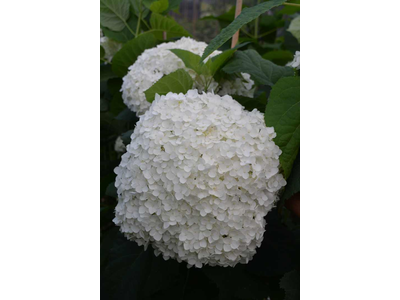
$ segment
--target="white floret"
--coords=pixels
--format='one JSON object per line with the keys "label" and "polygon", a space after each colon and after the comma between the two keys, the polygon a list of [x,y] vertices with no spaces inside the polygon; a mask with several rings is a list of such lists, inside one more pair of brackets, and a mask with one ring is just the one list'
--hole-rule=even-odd
{"label": "white floret", "polygon": [[266,223],[264,217],[273,207],[278,198],[277,193],[286,183],[279,171],[279,158],[281,151],[272,140],[276,135],[273,128],[266,127],[263,114],[256,110],[249,112],[229,96],[221,96],[210,93],[199,94],[197,90],[189,90],[186,95],[170,93],[164,96],[157,95],[151,107],[139,120],[119,166],[115,169],[118,194],[118,203],[115,210],[115,222],[128,239],[146,247],[151,243],[157,255],[162,254],[164,259],[174,258],[180,262],[185,261],[191,266],[201,267],[205,264],[227,266],[234,266],[238,263],[249,263],[262,241]]}
{"label": "white floret", "polygon": [[296,51],[294,57],[293,61],[289,62],[286,66],[289,66],[298,70],[300,69],[300,51]]}
{"label": "white floret", "polygon": [[126,151],[126,147],[122,140],[121,136],[118,136],[115,142],[114,146],[114,150],[117,152],[124,153]]}
{"label": "white floret", "polygon": [[[129,73],[123,78],[122,93],[122,97],[126,105],[133,111],[140,115],[147,111],[151,104],[146,99],[144,92],[165,75],[167,75],[179,69],[185,69],[195,81],[193,88],[203,91],[205,89],[204,82],[204,78],[196,78],[196,74],[193,70],[186,68],[182,60],[168,49],[181,49],[186,50],[201,56],[208,45],[203,42],[199,42],[187,37],[184,37],[175,42],[164,43],[150,49],[146,49],[137,59],[133,65],[129,67]],[[207,90],[217,92],[221,89],[221,95],[228,94],[233,95],[233,92],[240,95],[252,97],[254,93],[253,82],[248,74],[241,73],[245,78],[244,83],[240,85],[241,79],[237,79],[233,83],[227,82],[223,82],[222,89],[213,79]],[[208,57],[210,58],[221,53],[221,51],[215,51]]]}
{"label": "white floret", "polygon": [[100,30],[100,44],[103,48],[105,52],[104,59],[108,62],[110,63],[111,62],[114,55],[122,48],[122,44],[111,39],[105,36],[103,36],[103,33],[101,29]]}

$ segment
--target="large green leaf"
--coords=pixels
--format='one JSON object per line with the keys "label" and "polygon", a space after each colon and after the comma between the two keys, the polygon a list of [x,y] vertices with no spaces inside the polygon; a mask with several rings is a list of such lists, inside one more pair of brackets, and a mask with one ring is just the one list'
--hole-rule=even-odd
{"label": "large green leaf", "polygon": [[269,61],[264,59],[254,50],[237,51],[234,57],[223,69],[223,71],[229,74],[242,72],[249,73],[254,80],[261,84],[272,86],[282,77],[293,76],[294,72],[292,68],[288,67],[279,66]]}
{"label": "large green leaf", "polygon": [[167,39],[174,37],[189,36],[191,36],[185,29],[174,20],[173,19],[166,16],[163,16],[157,13],[152,13],[150,20],[151,31],[150,29],[149,32],[152,32],[159,39],[163,39],[163,32],[167,32]]}
{"label": "large green leaf", "polygon": [[262,57],[267,60],[271,61],[276,64],[281,66],[285,66],[288,62],[293,60],[293,53],[287,50],[276,50],[274,51],[270,51],[264,54]]}
{"label": "large green leaf", "polygon": [[125,43],[135,37],[133,33],[130,31],[136,29],[138,20],[137,16],[133,14],[132,13],[127,22],[127,26],[126,26],[120,31],[114,31],[102,26],[101,27],[103,31],[104,35],[116,41],[123,43]]}
{"label": "large green leaf", "polygon": [[264,13],[272,8],[282,4],[287,0],[271,0],[266,2],[265,2],[250,8],[244,8],[240,15],[236,18],[234,20],[231,24],[224,28],[218,36],[212,40],[205,50],[202,56],[202,60],[203,60],[214,51],[216,50],[232,37],[235,33],[237,31],[244,25],[250,22],[258,17],[263,13]]}
{"label": "large green leaf", "polygon": [[146,99],[150,102],[154,102],[155,94],[164,95],[170,92],[177,93],[185,93],[193,87],[193,80],[189,74],[182,69],[180,69],[163,77],[147,90],[145,91]]}
{"label": "large green leaf", "polygon": [[285,178],[289,178],[293,163],[297,156],[300,146],[300,77],[288,77],[286,78],[281,78],[272,88],[265,113],[265,122],[268,127],[274,127],[275,131],[277,135],[274,140],[275,144],[279,146],[282,151],[280,158],[280,164],[284,172]]}
{"label": "large green leaf", "polygon": [[101,25],[107,27],[112,30],[117,31],[121,31],[125,27],[127,19],[129,18],[129,0],[100,0],[100,21]]}
{"label": "large green leaf", "polygon": [[291,22],[288,29],[286,30],[289,31],[300,43],[300,16],[297,17],[291,21]]}
{"label": "large green leaf", "polygon": [[295,194],[299,192],[300,192],[300,153],[299,153],[295,161],[294,161],[291,173],[288,179],[287,180],[287,184],[285,188],[283,195],[279,199],[284,200],[288,199]]}
{"label": "large green leaf", "polygon": [[171,53],[172,52],[182,60],[187,68],[194,70],[197,74],[201,74],[200,57],[200,56],[193,53],[189,51],[181,49],[170,49]]}
{"label": "large green leaf", "polygon": [[156,46],[157,42],[154,36],[150,33],[146,33],[140,35],[134,39],[128,42],[114,55],[112,63],[112,69],[114,73],[121,77],[125,76],[127,72],[129,67],[134,63],[139,55],[146,49]]}
{"label": "large green leaf", "polygon": [[154,13],[161,13],[167,10],[169,6],[169,1],[167,0],[160,0],[153,2],[150,6],[150,10]]}

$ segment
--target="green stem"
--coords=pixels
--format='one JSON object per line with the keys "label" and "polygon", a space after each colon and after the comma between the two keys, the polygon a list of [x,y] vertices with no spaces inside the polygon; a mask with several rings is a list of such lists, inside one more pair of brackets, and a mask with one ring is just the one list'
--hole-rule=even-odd
{"label": "green stem", "polygon": [[137,33],[136,35],[135,33],[129,26],[126,21],[123,20],[123,21],[125,25],[132,34],[136,37]]}
{"label": "green stem", "polygon": [[283,2],[283,5],[290,6],[300,7],[300,4],[293,3],[289,3],[285,2],[284,4]]}
{"label": "green stem", "polygon": [[257,38],[261,38],[276,31],[278,29],[275,28],[271,30],[264,33]]}
{"label": "green stem", "polygon": [[[259,22],[259,18],[258,16],[255,20],[254,34],[254,38],[257,39],[258,39],[258,32]],[[257,5],[260,4],[260,0],[257,0]]]}
{"label": "green stem", "polygon": [[136,37],[139,33],[140,27],[141,18],[142,14],[142,1],[140,1],[139,4],[139,17],[136,30]]}
{"label": "green stem", "polygon": [[150,28],[150,27],[146,20],[144,19],[142,19],[142,21],[146,26],[149,30]]}
{"label": "green stem", "polygon": [[251,38],[254,39],[256,38],[248,32],[243,29],[241,29],[241,32],[245,34]]}

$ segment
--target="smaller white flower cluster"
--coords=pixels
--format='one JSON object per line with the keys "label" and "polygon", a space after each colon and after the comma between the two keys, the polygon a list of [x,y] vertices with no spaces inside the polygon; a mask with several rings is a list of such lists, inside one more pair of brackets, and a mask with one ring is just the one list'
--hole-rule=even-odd
{"label": "smaller white flower cluster", "polygon": [[[123,78],[122,93],[122,97],[126,105],[139,116],[146,112],[149,108],[150,104],[146,99],[144,92],[165,75],[167,75],[179,69],[185,69],[194,80],[194,88],[204,92],[204,78],[196,78],[197,74],[193,70],[186,68],[182,60],[168,49],[181,49],[186,50],[201,56],[208,45],[203,42],[199,42],[187,37],[184,37],[175,42],[164,43],[150,49],[146,49],[137,59],[133,65],[129,67],[129,73]],[[254,91],[253,82],[250,78],[249,74],[242,73],[243,79],[237,79],[233,82],[225,81],[221,87],[212,79],[207,91],[214,91],[221,95],[227,94],[232,95],[236,94],[249,97],[253,97]],[[215,51],[206,59],[208,59],[221,53],[221,51]]]}
{"label": "smaller white flower cluster", "polygon": [[185,94],[168,93],[165,97],[157,95],[149,110],[141,116],[131,137],[131,141],[122,157],[120,165],[115,169],[118,194],[118,202],[114,221],[127,238],[147,247],[150,242],[154,248],[156,255],[162,254],[164,259],[174,258],[180,262],[185,261],[191,266],[201,267],[205,264],[227,266],[234,266],[238,263],[249,263],[262,241],[266,223],[264,217],[274,206],[278,192],[286,183],[279,171],[279,158],[281,151],[272,140],[276,135],[273,128],[266,127],[263,114],[256,110],[248,112],[236,101],[227,95],[222,97],[211,93],[199,94],[197,90],[190,90]]}
{"label": "smaller white flower cluster", "polygon": [[293,61],[288,63],[287,66],[289,66],[298,70],[300,69],[300,51],[296,51],[294,57]]}
{"label": "smaller white flower cluster", "polygon": [[115,142],[114,149],[117,152],[124,153],[126,150],[126,146],[125,146],[121,137],[122,136],[118,136]]}
{"label": "smaller white flower cluster", "polygon": [[108,62],[110,63],[111,62],[114,55],[122,48],[122,44],[111,39],[103,35],[103,33],[101,29],[100,30],[100,44],[103,48],[105,52],[104,59]]}
{"label": "smaller white flower cluster", "polygon": [[254,81],[250,79],[250,74],[245,73],[241,73],[242,78],[236,78],[235,80],[231,81],[226,80],[222,84],[221,88],[218,92],[219,95],[238,95],[253,98],[254,94]]}

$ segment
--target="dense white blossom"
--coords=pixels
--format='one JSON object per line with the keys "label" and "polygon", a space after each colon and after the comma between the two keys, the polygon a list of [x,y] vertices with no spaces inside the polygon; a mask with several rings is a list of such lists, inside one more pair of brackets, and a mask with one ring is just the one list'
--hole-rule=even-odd
{"label": "dense white blossom", "polygon": [[114,149],[116,152],[120,152],[122,153],[126,151],[126,146],[125,146],[121,137],[120,135],[116,140],[115,142]]}
{"label": "dense white blossom", "polygon": [[296,68],[298,71],[300,68],[300,51],[296,51],[294,57],[293,61],[288,63],[287,66],[291,66],[292,68]]}
{"label": "dense white blossom", "polygon": [[145,246],[151,243],[157,255],[162,254],[164,259],[174,258],[180,262],[185,261],[191,266],[201,267],[206,264],[212,265],[231,266],[251,260],[262,241],[266,223],[264,217],[277,201],[277,193],[286,183],[279,171],[279,158],[281,151],[272,140],[276,135],[273,128],[266,127],[263,114],[256,110],[248,112],[236,101],[227,95],[222,97],[211,93],[199,94],[197,90],[189,90],[186,95],[170,93],[164,96],[157,95],[150,109],[141,117],[131,137],[132,141],[127,147],[127,151],[122,157],[120,165],[115,169],[118,198],[114,221],[127,238]]}
{"label": "dense white blossom", "polygon": [[[194,80],[194,87],[202,92],[205,88],[204,83],[204,78],[196,78],[196,74],[193,70],[186,68],[182,60],[168,49],[181,49],[186,50],[201,56],[208,45],[203,42],[199,42],[187,37],[184,37],[175,42],[164,43],[150,49],[146,49],[137,59],[133,65],[129,67],[129,73],[123,78],[122,93],[122,97],[126,105],[133,111],[140,115],[144,113],[151,105],[146,99],[144,92],[162,77],[175,71],[182,68],[186,70]],[[232,95],[236,94],[249,97],[253,97],[254,91],[253,82],[248,74],[242,73],[243,79],[236,79],[234,82],[224,81],[221,88],[213,79],[207,91],[214,91],[221,95],[228,94]],[[208,58],[212,57],[221,53],[220,51],[214,51]]]}
{"label": "dense white blossom", "polygon": [[103,48],[105,52],[104,58],[106,61],[107,62],[111,62],[114,55],[122,48],[122,44],[111,39],[103,35],[103,33],[101,29],[100,30],[100,44]]}

